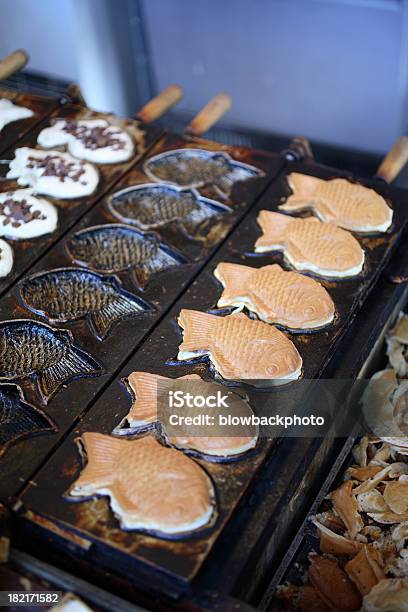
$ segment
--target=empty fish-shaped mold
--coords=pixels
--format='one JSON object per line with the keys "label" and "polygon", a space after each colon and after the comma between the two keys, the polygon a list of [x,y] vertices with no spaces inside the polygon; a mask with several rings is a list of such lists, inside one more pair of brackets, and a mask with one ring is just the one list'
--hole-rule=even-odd
{"label": "empty fish-shaped mold", "polygon": [[74,234],[67,243],[68,252],[74,262],[102,273],[116,273],[128,271],[132,271],[136,282],[143,286],[147,283],[151,276],[157,273],[187,262],[185,258],[160,240],[155,233],[145,233],[126,225],[115,224],[86,228]]}
{"label": "empty fish-shaped mold", "polygon": [[113,324],[127,317],[139,316],[152,310],[151,305],[138,297],[121,289],[121,284],[118,278],[114,276],[103,276],[97,273],[87,270],[75,268],[63,268],[39,273],[29,277],[21,282],[19,288],[22,300],[29,309],[46,317],[52,323],[63,323],[84,318],[88,318],[94,331],[99,338],[104,339]]}
{"label": "empty fish-shaped mold", "polygon": [[112,214],[121,221],[138,227],[143,230],[157,229],[175,223],[182,229],[187,236],[193,238],[208,221],[227,213],[232,212],[230,208],[216,201],[203,197],[194,189],[184,188],[172,185],[149,183],[130,187],[117,192],[110,197],[108,205]]}
{"label": "empty fish-shaped mold", "polygon": [[0,383],[0,457],[5,453],[8,448],[22,438],[29,437],[41,433],[55,431],[56,428],[51,419],[40,410],[34,406],[26,402],[22,391],[20,387],[14,384]]}
{"label": "empty fish-shaped mold", "polygon": [[50,400],[60,387],[76,378],[99,375],[102,367],[89,355],[74,344],[72,335],[68,330],[54,329],[47,325],[34,320],[23,320],[8,320],[0,323],[0,381],[22,381],[32,379],[36,384],[41,397],[45,403]]}
{"label": "empty fish-shaped mold", "polygon": [[186,148],[161,153],[147,160],[144,164],[144,170],[151,179],[184,187],[194,187],[213,186],[224,199],[229,196],[235,183],[264,176],[264,172],[253,166],[234,160],[228,153],[207,151],[203,149]]}

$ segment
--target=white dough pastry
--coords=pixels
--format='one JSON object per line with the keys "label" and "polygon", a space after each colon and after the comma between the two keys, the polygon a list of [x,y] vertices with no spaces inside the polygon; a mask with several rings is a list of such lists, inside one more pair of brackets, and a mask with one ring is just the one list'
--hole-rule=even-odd
{"label": "white dough pastry", "polygon": [[69,152],[75,157],[96,163],[106,163],[110,164],[123,162],[131,158],[134,153],[134,145],[131,136],[125,131],[114,125],[110,125],[107,121],[102,119],[88,120],[72,120],[58,119],[55,124],[41,131],[38,137],[38,144],[45,148],[67,145]]}
{"label": "white dough pastry", "polygon": [[0,193],[0,236],[5,236],[14,239],[29,239],[53,232],[57,228],[58,216],[56,207],[46,200],[32,195],[32,189],[21,189],[14,191]]}
{"label": "white dough pastry", "polygon": [[10,168],[6,178],[16,179],[19,185],[32,187],[38,193],[58,198],[70,199],[88,196],[94,192],[99,182],[99,172],[91,163],[76,159],[69,154],[53,150],[47,151],[25,147],[15,149],[15,158],[10,163]]}
{"label": "white dough pastry", "polygon": [[0,98],[0,132],[4,126],[15,121],[31,117],[34,113],[29,109],[24,107],[18,106],[9,100],[5,98]]}
{"label": "white dough pastry", "polygon": [[9,244],[5,240],[0,239],[0,278],[6,277],[10,273],[12,269],[14,260],[13,251]]}

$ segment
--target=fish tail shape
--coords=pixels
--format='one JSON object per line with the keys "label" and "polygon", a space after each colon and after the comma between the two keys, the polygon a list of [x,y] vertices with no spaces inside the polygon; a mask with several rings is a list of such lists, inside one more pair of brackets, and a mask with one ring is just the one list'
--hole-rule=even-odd
{"label": "fish tail shape", "polygon": [[258,216],[257,221],[261,228],[263,235],[256,240],[255,247],[255,252],[263,252],[281,248],[285,243],[285,237],[288,227],[293,220],[293,218],[280,213],[276,213],[265,210],[261,210]]}
{"label": "fish tail shape", "polygon": [[107,335],[112,325],[123,318],[141,314],[151,310],[150,304],[128,293],[119,293],[113,300],[100,310],[92,313],[91,320],[98,337],[103,340]]}
{"label": "fish tail shape", "polygon": [[209,350],[209,346],[210,338],[218,320],[215,316],[205,313],[197,311],[182,309],[179,316],[178,321],[183,330],[183,341],[179,348],[178,359],[188,359],[192,357],[194,352],[199,352],[203,353]]}
{"label": "fish tail shape", "polygon": [[228,197],[232,190],[234,184],[240,181],[246,181],[252,178],[256,178],[258,176],[262,176],[262,172],[255,169],[250,169],[245,167],[245,165],[235,164],[230,164],[230,171],[216,181],[215,184],[223,195],[224,197]]}
{"label": "fish tail shape", "polygon": [[57,363],[39,372],[37,381],[40,394],[43,400],[47,403],[55,394],[63,384],[68,382],[77,377],[86,377],[99,375],[101,371],[101,367],[98,362],[85,352],[76,347],[70,346],[63,358]]}
{"label": "fish tail shape", "polygon": [[319,184],[323,181],[315,177],[297,173],[292,173],[287,176],[288,183],[293,193],[288,198],[285,203],[279,206],[280,210],[291,211],[295,211],[311,207],[314,203],[314,197]]}
{"label": "fish tail shape", "polygon": [[152,275],[154,274],[182,264],[186,262],[185,259],[165,247],[159,247],[155,256],[155,257],[139,264],[135,270],[136,281],[143,287],[146,285]]}
{"label": "fish tail shape", "polygon": [[195,234],[201,226],[207,227],[207,224],[215,218],[232,211],[230,208],[217,202],[217,206],[211,205],[212,201],[204,198],[198,199],[192,191],[186,191],[194,200],[196,207],[191,210],[187,215],[179,219],[179,223],[183,226],[186,232],[191,236]]}
{"label": "fish tail shape", "polygon": [[214,271],[214,276],[222,283],[224,290],[218,301],[217,306],[221,307],[231,305],[231,300],[241,297],[246,297],[248,290],[248,282],[250,278],[256,270],[247,266],[223,262],[218,265]]}
{"label": "fish tail shape", "polygon": [[115,469],[114,469],[116,458],[123,450],[120,439],[93,432],[85,432],[80,439],[81,446],[83,446],[87,459],[87,464],[76,481],[69,495],[79,497],[91,495],[102,487],[107,487],[112,484],[115,476]]}
{"label": "fish tail shape", "polygon": [[163,378],[158,375],[145,372],[133,372],[128,376],[127,383],[135,398],[127,420],[137,421],[141,424],[155,423],[157,420],[157,402],[158,380]]}

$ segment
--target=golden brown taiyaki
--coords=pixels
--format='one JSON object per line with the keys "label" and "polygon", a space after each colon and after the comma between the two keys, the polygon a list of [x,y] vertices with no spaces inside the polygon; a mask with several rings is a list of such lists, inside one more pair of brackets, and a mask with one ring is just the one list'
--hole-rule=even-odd
{"label": "golden brown taiyaki", "polygon": [[[172,379],[162,376],[145,372],[132,372],[125,381],[134,399],[131,409],[123,421],[130,428],[144,428],[157,422],[159,418],[158,409],[158,396],[160,383],[164,383],[170,391],[172,381],[176,386],[177,381],[193,381],[197,384],[192,386],[192,393],[196,387],[198,393],[206,394],[213,392],[216,385],[204,382],[201,377],[195,374],[183,376],[177,379]],[[249,436],[204,436],[205,428],[199,429],[199,435],[194,435],[194,429],[186,427],[183,435],[169,435],[166,424],[160,423],[163,432],[168,442],[175,447],[182,449],[194,450],[205,455],[210,455],[216,457],[226,457],[238,455],[256,446],[257,440],[257,434]],[[247,412],[251,412],[247,405]],[[236,394],[231,394],[238,398]]]}
{"label": "golden brown taiyaki", "polygon": [[362,271],[364,260],[364,253],[358,241],[349,232],[329,223],[324,223],[315,218],[296,218],[283,214],[262,210],[258,216],[258,222],[261,227],[263,234],[255,243],[255,252],[282,251],[289,263],[299,270],[312,272],[319,276],[330,277],[348,277],[357,275]]}
{"label": "golden brown taiyaki", "polygon": [[88,432],[83,434],[81,442],[87,457],[87,465],[70,490],[70,497],[88,497],[96,495],[109,496],[111,507],[124,529],[138,529],[167,534],[176,534],[193,531],[206,525],[215,512],[215,493],[211,480],[199,465],[180,451],[163,446],[152,436],[131,440],[125,440],[97,433]]}
{"label": "golden brown taiyaki", "polygon": [[250,319],[241,313],[221,317],[201,312],[183,309],[180,313],[178,321],[183,330],[183,341],[179,348],[178,360],[188,360],[201,355],[208,355],[211,362],[217,371],[226,380],[258,380],[273,381],[279,384],[285,383],[298,378],[301,374],[302,360],[295,346],[287,336],[276,328],[260,321]]}
{"label": "golden brown taiyaki", "polygon": [[374,190],[341,178],[324,180],[312,176],[296,173],[292,173],[287,176],[289,185],[293,193],[279,209],[289,212],[311,209],[323,222],[329,222],[346,229],[357,232],[385,232],[392,224],[393,212],[384,199]]}
{"label": "golden brown taiyaki", "polygon": [[333,320],[335,312],[335,306],[328,292],[315,280],[293,271],[285,271],[277,264],[268,265],[257,269],[242,265],[222,262],[215,269],[214,276],[223,284],[224,290],[217,304],[220,307],[232,306],[244,307],[257,314],[259,318],[267,323],[282,325],[290,329],[312,329],[319,328],[329,323]]}

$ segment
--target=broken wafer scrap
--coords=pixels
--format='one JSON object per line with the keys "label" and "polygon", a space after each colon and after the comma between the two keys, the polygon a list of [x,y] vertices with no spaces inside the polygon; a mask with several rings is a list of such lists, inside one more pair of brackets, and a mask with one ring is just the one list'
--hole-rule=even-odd
{"label": "broken wafer scrap", "polygon": [[119,521],[122,529],[148,531],[160,535],[177,535],[186,534],[204,527],[216,515],[214,487],[208,475],[196,462],[177,450],[162,446],[152,435],[132,440],[127,440],[92,432],[85,432],[79,441],[87,458],[87,464],[69,492],[71,498],[88,498],[94,496],[108,496],[112,510]]}
{"label": "broken wafer scrap", "polygon": [[278,324],[293,330],[310,330],[322,327],[332,322],[335,314],[335,306],[327,290],[315,280],[296,272],[283,270],[278,264],[268,265],[257,269],[237,264],[222,262],[215,269],[214,276],[223,284],[224,290],[217,303],[218,307],[234,306],[240,308],[246,307],[250,311],[256,313],[261,320],[271,324]]}
{"label": "broken wafer scrap", "polygon": [[[256,446],[258,436],[256,429],[252,435],[244,436],[240,435],[234,436],[232,432],[230,436],[204,435],[210,432],[203,427],[196,430],[191,426],[184,426],[180,432],[173,433],[168,431],[166,423],[159,421],[160,417],[158,410],[160,388],[170,389],[173,382],[175,390],[179,381],[191,382],[191,394],[198,392],[201,396],[206,396],[214,392],[216,385],[212,383],[206,383],[197,375],[193,374],[174,379],[145,372],[132,372],[125,382],[134,399],[131,409],[117,429],[118,433],[126,433],[126,429],[120,429],[127,426],[132,434],[136,428],[142,429],[158,423],[166,442],[175,447],[184,450],[192,450],[204,455],[224,458],[235,457],[248,451]],[[253,414],[246,402],[235,394],[229,392],[235,402],[245,403],[245,412]],[[194,414],[190,411],[189,416]]]}
{"label": "broken wafer scrap", "polygon": [[287,178],[289,186],[293,192],[279,208],[286,212],[293,212],[310,209],[324,222],[332,223],[345,229],[361,233],[384,232],[392,225],[393,212],[383,197],[374,190],[341,178],[326,180],[298,173],[290,173]]}
{"label": "broken wafer scrap", "polygon": [[283,251],[285,257],[292,266],[298,270],[308,271],[320,276],[333,278],[340,277],[344,278],[355,276],[361,273],[364,263],[364,252],[356,238],[350,233],[332,224],[322,222],[315,218],[295,218],[279,213],[262,210],[259,214],[257,220],[263,232],[262,236],[255,242],[255,251],[260,253],[272,251]]}
{"label": "broken wafer scrap", "polygon": [[292,341],[283,333],[276,328],[260,321],[251,320],[241,313],[221,317],[197,311],[182,309],[177,321],[183,330],[183,342],[179,347],[178,360],[189,360],[201,355],[207,355],[216,371],[226,380],[261,380],[283,384],[299,378],[302,370],[302,359]]}

